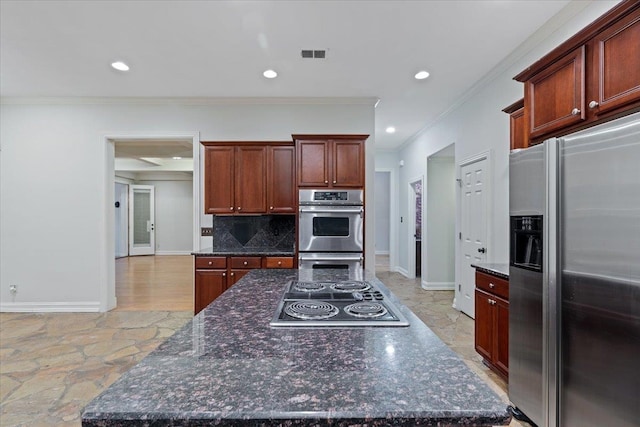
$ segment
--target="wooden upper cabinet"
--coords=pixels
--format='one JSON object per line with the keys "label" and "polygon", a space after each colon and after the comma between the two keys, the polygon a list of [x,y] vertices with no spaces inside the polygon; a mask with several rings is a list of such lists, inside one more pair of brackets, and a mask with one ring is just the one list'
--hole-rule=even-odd
{"label": "wooden upper cabinet", "polygon": [[582,46],[525,82],[525,99],[525,125],[529,131],[530,138],[534,138],[580,122],[586,118],[586,114],[584,110],[584,97],[585,79],[584,75],[585,53],[585,47]]}
{"label": "wooden upper cabinet", "polygon": [[332,183],[334,187],[364,187],[364,141],[333,141],[333,163],[332,161],[333,170]]}
{"label": "wooden upper cabinet", "polygon": [[640,9],[626,17],[611,27],[596,36],[589,44],[593,51],[591,67],[592,73],[590,77],[589,94],[587,101],[588,108],[596,116],[617,109],[640,99]]}
{"label": "wooden upper cabinet", "polygon": [[527,147],[549,137],[560,136],[637,111],[640,107],[640,0],[624,0],[599,18],[518,75],[514,79],[525,84],[524,104],[525,140]]}
{"label": "wooden upper cabinet", "polygon": [[269,146],[267,154],[267,201],[269,213],[295,213],[296,198],[295,175],[295,150],[293,146]]}
{"label": "wooden upper cabinet", "polygon": [[365,151],[364,147],[368,135],[292,135],[296,143],[297,157],[298,187],[334,188],[332,187],[359,188],[364,188]]}
{"label": "wooden upper cabinet", "polygon": [[528,146],[525,136],[524,115],[524,99],[521,99],[502,110],[510,115],[510,150],[525,148]]}
{"label": "wooden upper cabinet", "polygon": [[297,160],[298,186],[321,187],[328,186],[329,182],[329,141],[323,140],[299,140],[296,147],[297,151]]}
{"label": "wooden upper cabinet", "polygon": [[205,213],[210,214],[227,214],[234,213],[235,209],[234,176],[234,147],[230,146],[206,146],[204,151],[205,159],[205,180],[204,197]]}
{"label": "wooden upper cabinet", "polygon": [[236,213],[262,213],[266,212],[266,174],[267,170],[266,163],[266,146],[239,146],[235,148],[235,162],[236,170],[235,179],[236,181],[235,190]]}

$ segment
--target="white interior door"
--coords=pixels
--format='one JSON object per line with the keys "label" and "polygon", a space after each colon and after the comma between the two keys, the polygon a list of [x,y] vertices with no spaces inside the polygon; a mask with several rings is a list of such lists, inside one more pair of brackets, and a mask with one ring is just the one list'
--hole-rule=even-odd
{"label": "white interior door", "polygon": [[471,317],[475,318],[474,290],[475,286],[475,269],[470,265],[474,263],[485,262],[487,258],[487,203],[485,178],[487,170],[488,159],[484,157],[477,161],[461,166],[460,172],[461,184],[461,193],[460,256],[458,286],[456,290],[456,307]]}
{"label": "white interior door", "polygon": [[142,255],[153,255],[155,252],[155,217],[154,186],[146,185],[129,185],[129,202],[130,206],[129,215],[129,256]]}

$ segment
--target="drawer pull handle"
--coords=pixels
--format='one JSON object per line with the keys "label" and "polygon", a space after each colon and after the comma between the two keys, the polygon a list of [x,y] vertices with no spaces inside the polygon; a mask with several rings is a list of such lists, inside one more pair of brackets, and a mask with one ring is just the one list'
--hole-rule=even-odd
{"label": "drawer pull handle", "polygon": [[494,287],[495,289],[495,285],[493,283],[489,283],[489,287],[493,289]]}
{"label": "drawer pull handle", "polygon": [[277,263],[279,266],[282,265],[282,261],[278,261]]}
{"label": "drawer pull handle", "polygon": [[244,260],[243,265],[247,266],[245,265],[248,265],[248,263],[249,262],[245,261]]}
{"label": "drawer pull handle", "polygon": [[211,260],[210,262],[209,260],[208,265],[212,265],[213,264]]}

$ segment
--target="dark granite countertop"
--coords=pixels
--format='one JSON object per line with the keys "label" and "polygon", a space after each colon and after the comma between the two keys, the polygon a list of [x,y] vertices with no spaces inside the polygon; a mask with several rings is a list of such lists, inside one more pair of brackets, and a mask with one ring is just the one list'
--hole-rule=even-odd
{"label": "dark granite countertop", "polygon": [[480,271],[498,276],[508,280],[509,278],[509,263],[477,263],[470,265]]}
{"label": "dark granite countertop", "polygon": [[328,280],[342,274],[339,270],[253,270],[201,312],[191,321],[86,406],[82,415],[82,426],[150,425],[157,426],[230,425],[345,426],[349,425],[386,426],[414,425],[431,426],[473,425],[478,426],[507,425],[510,420],[506,404],[451,350],[407,308],[403,305],[372,275],[365,273],[365,279],[373,281],[398,305],[410,323],[409,327],[299,328],[270,328],[269,324],[288,281],[297,278],[304,280]]}
{"label": "dark granite countertop", "polygon": [[259,247],[253,248],[232,248],[234,249],[218,248],[206,248],[192,253],[192,255],[199,256],[294,256],[294,252],[293,248],[288,249],[280,248]]}

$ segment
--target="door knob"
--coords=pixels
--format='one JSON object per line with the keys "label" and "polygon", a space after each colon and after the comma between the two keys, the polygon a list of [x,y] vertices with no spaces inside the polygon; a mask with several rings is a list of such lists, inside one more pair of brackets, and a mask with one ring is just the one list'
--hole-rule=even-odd
{"label": "door knob", "polygon": [[484,253],[486,252],[486,248],[478,248],[477,252],[478,251],[480,253]]}

